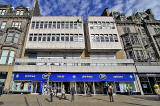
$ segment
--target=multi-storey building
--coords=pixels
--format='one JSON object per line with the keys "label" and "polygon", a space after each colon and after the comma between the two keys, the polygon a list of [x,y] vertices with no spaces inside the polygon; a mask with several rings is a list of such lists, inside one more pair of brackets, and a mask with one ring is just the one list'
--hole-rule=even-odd
{"label": "multi-storey building", "polygon": [[160,83],[159,58],[159,39],[158,32],[159,34],[160,21],[156,20],[153,15],[151,9],[149,9],[144,12],[137,12],[132,15],[133,16],[126,17],[125,14],[119,12],[115,12],[115,11],[110,13],[105,11],[104,12],[102,15],[106,16],[110,15],[113,16],[116,21],[116,23],[119,35],[120,35],[123,46],[123,49],[126,53],[126,58],[129,58],[134,60],[136,66],[137,72],[137,73],[139,76],[141,83],[141,84],[143,91],[144,94],[152,94],[154,93],[154,89],[153,87],[155,83]]}
{"label": "multi-storey building", "polygon": [[15,58],[20,58],[22,54],[24,42],[25,34],[26,36],[27,27],[29,23],[30,18],[30,11],[29,9],[22,6],[17,6],[19,7],[14,8],[10,5],[0,5],[0,49],[0,83],[3,85],[5,85],[5,89],[8,89],[11,79],[14,61]]}
{"label": "multi-storey building", "polygon": [[[28,28],[31,18],[31,17],[34,13],[32,12],[36,11],[36,12],[35,16],[40,15],[40,13],[37,8],[37,6],[34,6],[33,10],[30,10],[30,9],[23,6],[19,6],[15,8],[10,5],[0,5],[0,84],[4,86],[4,90],[7,91],[9,90],[11,79],[12,81],[12,74],[14,62],[15,58],[19,58],[24,54],[23,52],[23,48],[26,35],[27,30],[28,32]],[[35,0],[35,5],[38,5],[37,1]]]}
{"label": "multi-storey building", "polygon": [[[77,94],[86,94],[90,88],[90,93],[95,94],[101,94],[105,93],[106,89],[105,87],[108,83],[114,85],[114,92],[127,93],[126,86],[132,86],[135,93],[136,92],[140,92],[140,89],[138,85],[137,78],[133,73],[136,72],[133,60],[131,59],[122,59],[121,53],[116,53],[122,48],[116,25],[114,19],[111,17],[88,17],[87,22],[84,23],[82,17],[75,16],[41,16],[37,17],[32,17],[31,22],[27,36],[25,49],[25,53],[23,58],[17,58],[15,61],[13,81],[11,90],[15,92],[43,93],[45,93],[46,86],[50,85],[58,88],[58,93],[61,93],[62,86],[64,86],[67,94],[69,93],[70,87],[74,85]],[[23,83],[23,87],[19,86]]]}

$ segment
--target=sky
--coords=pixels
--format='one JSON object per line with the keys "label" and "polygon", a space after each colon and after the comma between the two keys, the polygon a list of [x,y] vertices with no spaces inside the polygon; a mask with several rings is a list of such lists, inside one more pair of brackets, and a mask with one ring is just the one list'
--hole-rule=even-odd
{"label": "sky", "polygon": [[[88,16],[100,16],[106,7],[107,9],[108,7],[109,11],[119,11],[126,14],[126,16],[129,16],[137,11],[143,11],[149,8],[151,8],[153,13],[154,14],[156,19],[160,20],[160,0],[38,0],[39,2],[41,14],[45,16],[83,16],[85,19],[87,15]],[[15,7],[21,5],[32,8],[33,6],[33,0],[0,0],[0,4],[10,4]]]}

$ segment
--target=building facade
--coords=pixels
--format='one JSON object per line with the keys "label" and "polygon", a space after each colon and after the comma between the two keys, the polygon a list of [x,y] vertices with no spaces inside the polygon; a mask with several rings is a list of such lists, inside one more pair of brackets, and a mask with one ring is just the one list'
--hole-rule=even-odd
{"label": "building facade", "polygon": [[160,25],[160,21],[155,19],[151,9],[149,9],[143,12],[137,12],[132,15],[133,16],[126,17],[125,14],[118,12],[115,11],[110,13],[106,12],[106,9],[102,15],[108,16],[107,15],[113,16],[116,22],[117,27],[119,35],[120,35],[123,46],[123,49],[126,53],[126,58],[134,60],[137,72],[137,74],[139,77],[141,84],[142,90],[144,94],[155,94],[154,89],[154,87],[153,89],[155,83],[160,83],[160,73],[159,66],[160,68],[159,55],[159,35]]}
{"label": "building facade", "polygon": [[[41,16],[37,17],[32,17],[30,26],[26,41],[25,51],[24,58],[17,58],[15,61],[13,80],[11,86],[11,90],[14,92],[41,93],[45,94],[47,86],[57,87],[59,93],[61,93],[62,86],[64,86],[67,94],[70,90],[70,87],[74,85],[76,90],[76,94],[85,94],[89,92],[89,90],[91,94],[103,94],[107,92],[106,86],[111,83],[114,87],[114,93],[127,93],[126,86],[132,86],[135,93],[140,92],[140,89],[138,85],[137,78],[134,73],[136,72],[133,60],[131,59],[118,59],[117,52],[122,49],[116,25],[114,19],[111,17],[88,17],[87,22],[84,23],[82,17],[64,16]],[[102,26],[103,21],[107,25]],[[20,87],[22,83],[24,86]]]}
{"label": "building facade", "polygon": [[3,89],[9,89],[10,82],[12,77],[12,72],[15,58],[20,58],[22,54],[23,50],[24,41],[27,30],[27,28],[29,24],[29,20],[31,19],[30,15],[30,11],[28,8],[21,6],[19,6],[15,8],[10,5],[0,5],[0,49],[1,47],[0,52],[0,84],[2,84],[5,88]]}

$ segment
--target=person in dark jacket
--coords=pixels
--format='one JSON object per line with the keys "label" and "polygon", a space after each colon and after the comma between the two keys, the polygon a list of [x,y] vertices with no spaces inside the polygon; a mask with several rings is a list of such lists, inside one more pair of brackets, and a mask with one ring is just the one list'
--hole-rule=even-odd
{"label": "person in dark jacket", "polygon": [[0,97],[2,94],[2,85],[0,85]]}
{"label": "person in dark jacket", "polygon": [[53,102],[53,88],[51,86],[50,91],[50,102]]}
{"label": "person in dark jacket", "polygon": [[108,92],[110,100],[110,102],[114,102],[113,95],[113,89],[111,85],[108,87]]}
{"label": "person in dark jacket", "polygon": [[75,101],[74,100],[75,88],[76,87],[72,86],[70,91],[71,97],[71,102]]}

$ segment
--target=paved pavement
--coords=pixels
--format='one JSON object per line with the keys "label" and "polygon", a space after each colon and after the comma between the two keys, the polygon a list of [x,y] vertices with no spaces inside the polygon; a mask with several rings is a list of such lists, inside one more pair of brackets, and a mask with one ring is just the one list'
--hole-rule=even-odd
{"label": "paved pavement", "polygon": [[151,96],[143,96],[137,95],[131,96],[119,95],[115,95],[114,98],[115,102],[109,102],[109,97],[107,96],[102,95],[98,95],[90,97],[82,96],[78,95],[75,97],[75,101],[73,102],[70,101],[70,95],[67,95],[67,99],[65,100],[61,99],[60,101],[59,98],[55,97],[52,103],[49,102],[49,96],[36,95],[24,94],[9,94],[7,95],[2,95],[0,98],[0,106],[160,106],[160,101],[157,96],[149,95]]}

